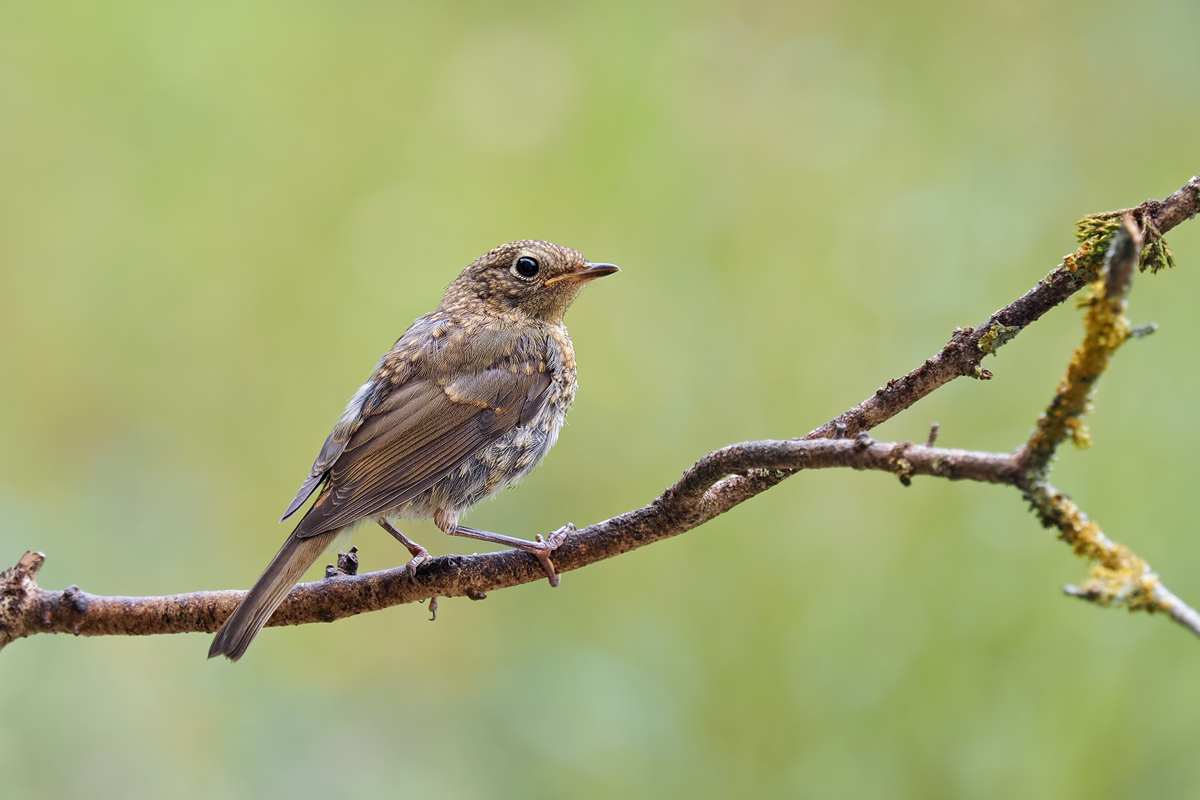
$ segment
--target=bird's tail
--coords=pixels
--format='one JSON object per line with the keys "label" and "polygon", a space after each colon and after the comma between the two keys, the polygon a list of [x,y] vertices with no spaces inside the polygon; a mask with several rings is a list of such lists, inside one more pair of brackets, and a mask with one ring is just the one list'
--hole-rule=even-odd
{"label": "bird's tail", "polygon": [[339,530],[299,539],[293,532],[286,541],[247,595],[217,633],[210,648],[208,658],[223,654],[234,662],[241,657],[256,636],[304,573],[337,537]]}

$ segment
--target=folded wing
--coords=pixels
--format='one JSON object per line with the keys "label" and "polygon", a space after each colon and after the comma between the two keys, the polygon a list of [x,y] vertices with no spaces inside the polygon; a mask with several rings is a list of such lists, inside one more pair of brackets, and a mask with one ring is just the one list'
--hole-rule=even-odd
{"label": "folded wing", "polygon": [[323,476],[318,477],[309,491],[327,474],[328,485],[298,526],[294,535],[304,538],[341,528],[358,519],[380,514],[417,496],[455,469],[464,459],[491,444],[518,425],[531,419],[546,402],[551,382],[549,373],[518,367],[515,372],[506,366],[461,377],[445,386],[429,380],[413,380],[397,388],[365,417]]}

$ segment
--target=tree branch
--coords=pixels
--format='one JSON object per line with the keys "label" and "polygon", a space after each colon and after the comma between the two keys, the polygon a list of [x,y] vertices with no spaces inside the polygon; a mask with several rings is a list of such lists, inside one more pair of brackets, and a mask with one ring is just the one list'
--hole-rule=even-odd
{"label": "tree branch", "polygon": [[[1128,216],[1139,224],[1148,241],[1141,257],[1142,268],[1171,264],[1162,235],[1200,210],[1200,175],[1164,201],[1150,200],[1133,209],[1088,218],[1080,226],[1081,247],[1037,285],[976,328],[958,329],[943,349],[907,375],[892,380],[866,400],[798,440],[737,443],[710,453],[685,472],[680,481],[647,506],[573,532],[554,554],[555,567],[564,573],[691,530],[802,470],[842,467],[893,472],[905,486],[917,475],[1012,485],[1033,501],[1044,523],[1066,530],[1084,529],[1099,549],[1080,553],[1099,560],[1091,582],[1067,592],[1110,605],[1123,603],[1132,609],[1161,610],[1200,636],[1200,615],[1168,591],[1142,561],[1108,539],[1032,466],[1029,443],[1011,455],[938,448],[930,444],[879,443],[864,433],[957,377],[991,378],[981,360],[1098,276],[1100,263],[1117,228],[1111,219]],[[38,588],[36,578],[45,556],[30,552],[0,575],[0,646],[37,633],[73,633],[77,635],[142,635],[216,630],[246,594],[241,591],[218,591],[156,597],[101,597],[71,587],[61,592]],[[496,553],[442,556],[421,565],[413,581],[403,567],[358,575],[340,575],[297,586],[268,623],[272,626],[327,621],[438,596],[486,597],[486,592],[545,578],[539,562],[529,554],[510,550]],[[1128,589],[1135,576],[1142,593],[1132,600]]]}
{"label": "tree branch", "polygon": [[[557,571],[566,572],[683,533],[725,512],[742,499],[725,492],[712,492],[724,476],[756,470],[798,470],[844,467],[894,472],[907,482],[914,474],[1012,484],[1019,473],[1011,455],[874,442],[864,432],[858,438],[748,442],[725,447],[702,458],[672,487],[650,505],[574,532],[553,555]],[[38,589],[34,579],[44,560],[39,553],[28,553],[0,578],[0,617],[6,620],[3,634],[8,641],[36,633],[73,633],[77,635],[134,635],[216,630],[245,594],[240,591],[201,592],[161,597],[108,597],[91,595],[72,586],[62,592]],[[326,621],[437,596],[481,597],[485,592],[545,578],[544,572],[535,557],[516,550],[466,556],[443,556],[422,564],[414,581],[403,568],[352,576],[339,576],[297,586],[268,624],[289,625]]]}

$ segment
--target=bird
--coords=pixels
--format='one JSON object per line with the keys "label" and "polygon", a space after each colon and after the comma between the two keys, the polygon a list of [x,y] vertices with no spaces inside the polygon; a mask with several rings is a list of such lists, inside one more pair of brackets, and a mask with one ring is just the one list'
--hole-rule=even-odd
{"label": "bird", "polygon": [[584,286],[594,280],[620,271],[616,264],[588,262],[578,251],[542,240],[520,240],[493,249],[472,262],[450,283],[438,308],[418,318],[378,362],[369,379],[353,394],[280,522],[294,515],[315,492],[316,498],[268,566],[215,636],[208,654],[238,660],[303,574],[349,528],[364,520],[376,522],[406,547],[412,557],[405,566],[414,581],[419,566],[430,558],[428,551],[398,530],[399,520],[431,519],[442,532],[519,548],[537,556],[552,586],[560,582],[549,556],[565,540],[568,527],[532,542],[459,525],[460,516],[471,506],[522,480],[540,463],[555,442],[577,389],[575,353],[562,317]]}

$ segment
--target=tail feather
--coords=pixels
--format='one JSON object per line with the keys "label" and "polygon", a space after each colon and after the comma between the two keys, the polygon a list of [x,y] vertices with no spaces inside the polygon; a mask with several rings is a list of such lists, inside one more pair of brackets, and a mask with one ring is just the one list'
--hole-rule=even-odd
{"label": "tail feather", "polygon": [[210,648],[208,658],[223,654],[234,662],[241,657],[256,636],[304,573],[318,558],[328,545],[336,539],[339,531],[334,531],[302,539],[293,535],[289,537],[247,595],[217,633]]}

